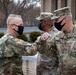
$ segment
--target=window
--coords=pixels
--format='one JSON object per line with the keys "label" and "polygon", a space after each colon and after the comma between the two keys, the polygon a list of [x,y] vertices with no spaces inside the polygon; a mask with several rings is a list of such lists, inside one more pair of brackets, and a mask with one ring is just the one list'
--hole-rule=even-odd
{"label": "window", "polygon": [[67,5],[68,0],[65,0],[65,8]]}
{"label": "window", "polygon": [[58,9],[58,0],[56,0],[56,8],[54,9]]}

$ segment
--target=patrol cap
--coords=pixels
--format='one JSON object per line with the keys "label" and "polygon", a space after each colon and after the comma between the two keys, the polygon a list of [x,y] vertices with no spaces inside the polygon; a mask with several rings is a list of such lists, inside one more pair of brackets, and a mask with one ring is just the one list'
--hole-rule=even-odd
{"label": "patrol cap", "polygon": [[58,9],[54,11],[53,16],[51,19],[53,20],[65,15],[73,16],[72,15],[69,7],[64,7],[59,9]]}
{"label": "patrol cap", "polygon": [[35,19],[40,20],[42,20],[46,18],[50,18],[50,20],[52,16],[53,18],[53,13],[47,12],[41,12],[40,16]]}

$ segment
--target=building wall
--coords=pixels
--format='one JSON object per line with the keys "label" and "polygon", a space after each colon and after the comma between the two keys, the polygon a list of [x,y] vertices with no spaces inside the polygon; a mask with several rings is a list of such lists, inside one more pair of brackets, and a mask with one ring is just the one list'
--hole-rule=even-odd
{"label": "building wall", "polygon": [[76,19],[76,0],[41,0],[41,12],[46,12],[44,11],[48,12],[52,12],[53,14],[53,11],[59,8],[65,7],[68,6],[70,7],[73,17],[73,21],[75,21]]}

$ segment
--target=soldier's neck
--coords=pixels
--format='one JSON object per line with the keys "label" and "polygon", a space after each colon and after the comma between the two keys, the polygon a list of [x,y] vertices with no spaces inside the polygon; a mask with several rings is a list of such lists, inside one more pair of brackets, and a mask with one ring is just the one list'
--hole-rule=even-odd
{"label": "soldier's neck", "polygon": [[17,36],[14,32],[10,31],[8,31],[6,32],[14,36],[14,37],[18,37]]}

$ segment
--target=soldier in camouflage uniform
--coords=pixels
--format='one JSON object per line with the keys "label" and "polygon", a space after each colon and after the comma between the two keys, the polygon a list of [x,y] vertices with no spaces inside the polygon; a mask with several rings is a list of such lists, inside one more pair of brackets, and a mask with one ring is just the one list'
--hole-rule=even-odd
{"label": "soldier in camouflage uniform", "polygon": [[54,15],[53,19],[57,19],[55,23],[55,26],[58,30],[63,31],[61,35],[58,39],[56,38],[55,42],[57,49],[58,52],[59,66],[60,75],[76,75],[76,26],[74,25],[73,24],[72,19],[72,15],[69,7],[66,7],[59,9],[55,11],[54,10]]}
{"label": "soldier in camouflage uniform", "polygon": [[[72,20],[72,16],[69,8],[68,7],[64,7],[64,8],[59,9],[55,11],[54,12],[54,16],[52,17],[53,21],[55,18],[55,26],[58,30],[63,31],[58,35],[62,35],[58,37],[55,37],[54,43],[51,39],[50,37],[46,42],[46,45],[44,45],[48,48],[47,49],[51,47],[52,49],[52,46],[56,49],[55,50],[57,53],[59,63],[58,67],[59,66],[57,70],[57,74],[54,75],[76,75],[76,26],[74,25],[73,24]],[[46,36],[42,37],[42,38],[46,38],[44,37]],[[52,43],[53,45],[51,45]]]}
{"label": "soldier in camouflage uniform", "polygon": [[[57,52],[55,50],[56,46],[55,48],[52,43],[49,45],[53,46],[51,47],[46,51],[47,46],[45,44],[42,48],[42,49],[39,49],[40,55],[39,53],[38,58],[37,71],[37,75],[56,75],[57,70],[56,72],[58,62],[57,59]],[[53,24],[53,20],[52,22],[51,17],[54,15],[52,13],[44,12],[42,12],[40,16],[37,18],[36,19],[40,21],[40,24],[38,25],[39,29],[45,32],[47,32],[51,35],[51,39],[53,39],[59,32],[57,29],[56,30]],[[43,49],[43,51],[41,50]],[[37,41],[38,43],[38,40]]]}
{"label": "soldier in camouflage uniform", "polygon": [[37,51],[37,44],[35,43],[31,44],[20,39],[15,38],[23,33],[24,26],[23,28],[23,22],[21,16],[12,14],[11,13],[7,19],[7,32],[0,40],[0,75],[23,75],[22,68],[22,59],[21,61],[22,55],[33,55],[37,53],[36,49]]}

